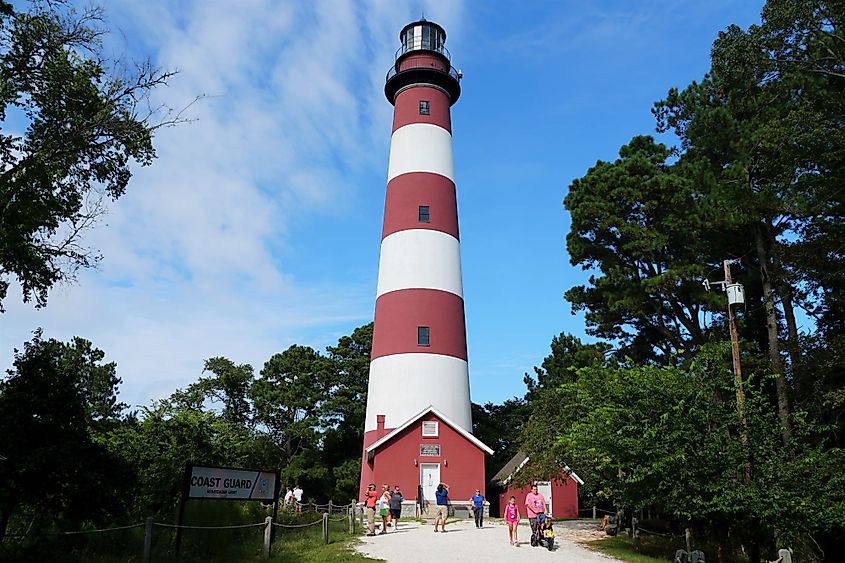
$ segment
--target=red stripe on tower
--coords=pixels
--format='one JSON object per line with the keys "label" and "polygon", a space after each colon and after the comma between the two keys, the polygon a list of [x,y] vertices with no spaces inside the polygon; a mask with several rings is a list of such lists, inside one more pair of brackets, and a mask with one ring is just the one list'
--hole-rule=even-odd
{"label": "red stripe on tower", "polygon": [[439,174],[427,172],[412,172],[395,177],[388,184],[386,197],[382,239],[398,231],[414,229],[429,229],[443,232],[459,239],[455,184],[450,179]]}

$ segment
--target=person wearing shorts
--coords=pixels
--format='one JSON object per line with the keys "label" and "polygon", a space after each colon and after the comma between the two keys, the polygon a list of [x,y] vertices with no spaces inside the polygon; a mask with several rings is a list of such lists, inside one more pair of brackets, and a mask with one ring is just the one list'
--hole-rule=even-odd
{"label": "person wearing shorts", "polygon": [[382,521],[382,530],[379,534],[386,534],[388,525],[389,513],[389,503],[391,496],[388,484],[384,484],[382,488],[382,493],[378,500],[377,505]]}
{"label": "person wearing shorts", "polygon": [[375,536],[375,510],[378,494],[376,491],[376,485],[372,482],[364,493],[365,506],[367,514],[368,528],[367,536]]}
{"label": "person wearing shorts", "polygon": [[511,496],[508,504],[505,509],[505,517],[508,528],[509,534],[510,545],[518,547],[519,543],[518,536],[518,526],[520,518],[519,508],[516,502],[516,497]]}
{"label": "person wearing shorts", "polygon": [[389,501],[389,511],[394,531],[395,531],[398,525],[398,521],[401,515],[402,507],[402,503],[404,499],[400,491],[399,485],[395,485]]}
{"label": "person wearing shorts", "polygon": [[434,531],[438,532],[438,524],[440,522],[441,532],[445,532],[445,523],[448,516],[448,492],[449,486],[444,483],[440,483],[437,488],[435,493],[437,508],[434,524]]}

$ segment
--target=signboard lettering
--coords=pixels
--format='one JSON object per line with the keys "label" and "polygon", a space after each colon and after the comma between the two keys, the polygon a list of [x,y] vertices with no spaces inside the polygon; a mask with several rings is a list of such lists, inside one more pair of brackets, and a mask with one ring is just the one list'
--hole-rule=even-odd
{"label": "signboard lettering", "polygon": [[440,444],[420,444],[420,456],[441,456],[441,449]]}
{"label": "signboard lettering", "polygon": [[276,472],[252,470],[197,466],[192,466],[188,489],[188,498],[197,499],[232,499],[273,501],[275,498]]}

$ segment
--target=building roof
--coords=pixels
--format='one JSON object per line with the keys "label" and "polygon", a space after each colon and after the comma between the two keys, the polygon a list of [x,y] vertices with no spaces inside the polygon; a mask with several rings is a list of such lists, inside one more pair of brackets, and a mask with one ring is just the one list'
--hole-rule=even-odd
{"label": "building roof", "polygon": [[449,419],[434,407],[430,405],[384,436],[366,448],[366,455],[368,459],[371,459],[378,448],[395,438],[405,429],[425,415],[431,413],[479,448],[491,455],[494,453],[492,449],[474,436],[466,430]]}
{"label": "building roof", "polygon": [[[520,451],[512,458],[505,465],[490,481],[503,486],[510,482],[515,474],[519,471],[528,463],[530,458],[525,453]],[[562,470],[580,485],[584,484],[583,480],[567,465],[563,463]]]}

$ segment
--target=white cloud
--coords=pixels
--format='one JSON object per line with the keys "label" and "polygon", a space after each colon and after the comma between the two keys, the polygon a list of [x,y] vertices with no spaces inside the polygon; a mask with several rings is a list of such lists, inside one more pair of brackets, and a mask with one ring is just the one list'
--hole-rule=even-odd
{"label": "white cloud", "polygon": [[[218,354],[257,365],[294,342],[323,347],[345,331],[370,320],[375,289],[377,240],[372,240],[372,274],[366,279],[344,280],[345,273],[327,269],[320,275],[302,275],[289,263],[292,252],[306,253],[310,233],[301,231],[302,218],[339,216],[350,206],[361,205],[363,190],[383,191],[391,111],[382,94],[384,76],[398,43],[397,33],[409,19],[418,17],[416,3],[380,0],[364,3],[347,1],[285,2],[255,0],[234,4],[222,1],[160,2],[109,2],[107,6],[113,31],[108,50],[132,58],[147,56],[163,68],[179,68],[179,74],[156,95],[178,108],[201,94],[209,96],[189,108],[194,123],[160,131],[156,139],[158,158],[151,167],[137,170],[126,195],[112,207],[106,223],[90,233],[86,242],[101,250],[106,259],[99,270],[82,273],[79,284],[54,290],[46,309],[37,311],[10,291],[0,339],[0,365],[10,365],[12,347],[20,347],[35,327],[44,326],[46,336],[65,340],[76,334],[90,339],[114,361],[123,380],[123,400],[142,405],[196,379],[204,359]],[[455,34],[461,25],[459,3],[428,3],[425,12]],[[379,209],[358,210],[379,223]]]}

